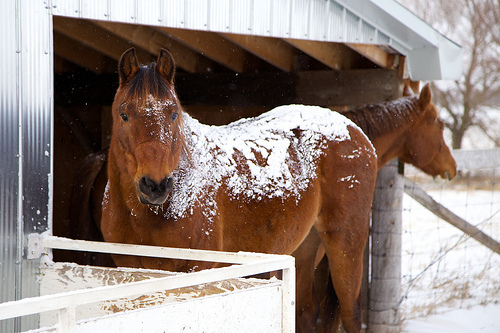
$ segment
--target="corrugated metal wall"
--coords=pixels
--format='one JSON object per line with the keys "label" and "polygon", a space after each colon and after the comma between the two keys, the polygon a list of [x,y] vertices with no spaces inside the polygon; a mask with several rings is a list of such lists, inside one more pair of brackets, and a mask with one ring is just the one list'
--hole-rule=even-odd
{"label": "corrugated metal wall", "polygon": [[[7,1],[2,6],[0,13],[0,31],[2,31],[2,61],[0,61],[0,71],[2,75],[0,82],[0,190],[0,294],[0,301],[13,300],[16,296],[16,261],[18,256],[17,245],[18,194],[19,181],[18,177],[19,167],[18,159],[19,143],[17,85],[17,61],[16,22],[15,18],[16,6],[15,1]],[[13,321],[8,322],[0,322],[0,332],[13,332]]]}
{"label": "corrugated metal wall", "polygon": [[461,78],[461,48],[428,25],[395,1],[383,0],[167,0],[52,0],[54,15],[129,23],[218,32],[311,40],[330,42],[371,44],[388,46],[407,58],[410,76],[413,80],[456,79]]}
{"label": "corrugated metal wall", "polygon": [[[27,235],[31,233],[40,233],[49,229],[51,210],[50,198],[51,184],[53,75],[52,46],[52,22],[49,9],[43,2],[34,0],[28,1],[4,1],[0,13],[0,27],[3,53],[0,68],[2,75],[0,81],[0,230],[0,301],[5,301],[39,295],[39,288],[37,278],[39,271],[39,260],[27,260]],[[21,320],[0,322],[0,332],[11,332],[38,327],[38,317],[29,317]]]}
{"label": "corrugated metal wall", "polygon": [[54,15],[132,23],[228,33],[247,34],[285,38],[292,38],[347,43],[360,43],[384,45],[390,44],[403,49],[399,42],[393,41],[389,36],[351,12],[343,6],[332,0],[313,1],[309,0],[171,0],[167,1],[149,0],[114,0],[102,1],[80,0],[53,0],[53,11]]}

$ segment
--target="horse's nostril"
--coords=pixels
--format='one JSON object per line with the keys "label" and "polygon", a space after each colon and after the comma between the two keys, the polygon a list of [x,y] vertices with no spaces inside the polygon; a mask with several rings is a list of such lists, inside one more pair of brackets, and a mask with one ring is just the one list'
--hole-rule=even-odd
{"label": "horse's nostril", "polygon": [[160,183],[158,187],[158,190],[161,191],[165,191],[167,186],[168,179],[166,178],[164,178]]}
{"label": "horse's nostril", "polygon": [[173,186],[173,179],[171,177],[167,177],[162,180],[162,184],[164,183],[165,188],[164,189],[168,192],[170,192],[172,190]]}
{"label": "horse's nostril", "polygon": [[166,192],[168,192],[172,189],[173,185],[173,181],[171,177],[166,177],[159,183],[150,178],[146,177],[141,177],[139,181],[139,187],[140,191],[149,196],[153,195],[160,196]]}
{"label": "horse's nostril", "polygon": [[145,177],[142,177],[139,181],[139,186],[141,191],[146,194],[149,195],[154,192],[156,192],[156,188],[158,187],[157,183],[153,180],[149,178]]}

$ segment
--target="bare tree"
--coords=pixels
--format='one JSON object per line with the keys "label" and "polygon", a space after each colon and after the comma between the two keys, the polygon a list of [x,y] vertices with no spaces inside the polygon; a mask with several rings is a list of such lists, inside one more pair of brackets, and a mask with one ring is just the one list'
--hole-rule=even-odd
{"label": "bare tree", "polygon": [[457,0],[453,1],[445,0],[432,1],[420,0],[415,1],[398,0],[405,6],[421,17],[432,26],[461,45],[463,49],[463,76],[461,80],[453,82],[438,82],[434,83],[435,101],[443,109],[442,118],[452,133],[452,146],[456,149],[461,148],[466,131],[473,126],[479,127],[496,145],[500,147],[500,130],[496,127],[493,119],[488,117],[492,114],[485,111],[495,104],[500,105],[500,24],[497,20],[500,16],[500,0]]}

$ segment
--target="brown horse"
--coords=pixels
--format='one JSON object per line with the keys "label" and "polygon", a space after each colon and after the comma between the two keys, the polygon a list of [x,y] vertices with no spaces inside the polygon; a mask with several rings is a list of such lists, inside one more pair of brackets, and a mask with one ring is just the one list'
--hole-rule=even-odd
{"label": "brown horse", "polygon": [[409,86],[405,85],[402,98],[382,103],[367,104],[350,111],[341,113],[360,126],[375,147],[377,152],[379,169],[391,160],[397,157],[401,162],[411,164],[433,177],[440,176],[444,178],[453,179],[456,175],[456,163],[443,137],[444,124],[439,118],[437,110],[433,103],[429,83],[422,88],[420,95],[414,95]]}
{"label": "brown horse", "polygon": [[[411,164],[432,176],[452,179],[457,175],[456,163],[443,137],[444,123],[439,119],[436,107],[431,101],[431,91],[428,84],[422,88],[420,95],[414,95],[409,86],[405,85],[403,93],[404,97],[388,102],[369,104],[364,105],[349,111],[341,113],[355,122],[367,135],[375,147],[378,158],[378,170],[388,162],[396,158],[403,162]],[[302,262],[313,266],[316,277],[311,275],[311,267],[301,270],[297,276],[297,293],[299,312],[312,323],[318,315],[318,303],[323,303],[322,309],[324,312],[321,316],[323,321],[335,320],[336,316],[330,313],[336,313],[338,305],[329,303],[335,300],[330,295],[325,299],[324,295],[319,295],[320,300],[314,298],[313,287],[313,282],[322,285],[328,284],[329,268],[323,266],[324,260],[318,268],[319,261],[324,255],[324,249],[321,244],[318,233],[313,229],[303,243],[294,253],[298,263]],[[333,292],[331,285],[320,289]],[[318,249],[317,255],[312,257],[313,249]]]}
{"label": "brown horse", "polygon": [[[345,114],[356,122],[373,140],[379,156],[378,163],[379,168],[392,158],[397,157],[412,156],[405,161],[416,166],[426,167],[433,159],[438,165],[433,166],[433,170],[426,168],[433,175],[444,174],[448,173],[451,178],[455,176],[456,170],[455,163],[448,149],[444,143],[442,135],[442,124],[437,117],[437,113],[430,100],[430,90],[427,86],[423,88],[420,97],[415,96],[391,102],[367,105]],[[74,230],[83,229],[87,231],[92,229],[99,233],[100,213],[102,197],[104,191],[106,175],[104,166],[107,159],[107,151],[90,155],[82,165],[82,169],[87,171],[77,173],[75,190],[71,202],[75,202],[73,211],[78,212],[71,221],[76,222]],[[316,319],[314,312],[314,306],[310,307],[312,296],[307,296],[311,287],[305,287],[309,283],[300,274],[308,276],[311,286],[313,277],[311,272],[306,269],[299,268],[309,266],[312,271],[318,244],[313,237],[313,241],[306,242],[299,248],[307,254],[306,260],[302,259],[297,260],[298,271],[297,308],[299,316],[308,318],[305,325],[300,325],[304,331],[309,331]],[[82,233],[75,237],[93,240],[94,238]],[[411,91],[405,88],[405,95],[412,95]],[[95,179],[85,180],[88,175],[92,175]],[[315,230],[312,234],[319,240],[319,236]],[[298,256],[303,254],[298,250],[293,253]],[[428,121],[422,121],[424,115],[428,116]],[[427,149],[415,149],[423,146]],[[95,263],[87,259],[86,263]],[[333,320],[339,317],[329,316]],[[92,211],[94,215],[90,215],[88,211]],[[84,218],[93,216],[90,220]],[[310,249],[306,249],[309,243]],[[376,117],[371,115],[380,114]]]}
{"label": "brown horse", "polygon": [[[123,54],[119,64],[119,86],[112,106],[113,126],[108,162],[108,181],[103,200],[101,228],[105,240],[114,242],[231,251],[252,251],[268,253],[291,254],[300,244],[314,225],[325,248],[332,274],[332,282],[340,304],[340,316],[346,332],[359,332],[361,328],[360,291],[363,253],[368,235],[370,209],[377,168],[375,150],[366,136],[354,123],[339,114],[323,108],[296,105],[277,108],[256,118],[241,120],[226,126],[217,127],[202,125],[182,110],[173,86],[174,60],[168,51],[161,50],[157,62],[146,66],[139,66],[134,50],[130,49]],[[122,256],[113,256],[118,266],[143,267],[179,271],[188,271],[212,267],[212,263],[163,260]]]}

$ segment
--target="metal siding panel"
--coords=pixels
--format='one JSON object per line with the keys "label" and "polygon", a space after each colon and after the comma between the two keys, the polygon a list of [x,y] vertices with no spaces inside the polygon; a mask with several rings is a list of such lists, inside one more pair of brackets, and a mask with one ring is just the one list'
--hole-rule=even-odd
{"label": "metal siding panel", "polygon": [[361,38],[360,42],[363,43],[367,44],[371,44],[375,42],[376,30],[374,27],[369,24],[365,23],[367,22],[362,22],[361,33]]}
{"label": "metal siding panel", "polygon": [[254,34],[264,36],[269,36],[271,32],[271,25],[272,5],[272,1],[266,0],[254,0],[253,3],[252,31]]}
{"label": "metal siding panel", "polygon": [[[108,8],[108,15],[107,19],[114,21],[117,21],[129,23],[135,23],[137,16],[136,7],[137,3],[136,0],[118,0],[120,1],[112,0],[108,0],[109,3]],[[142,7],[147,7],[143,5],[149,1],[143,1]]]}
{"label": "metal siding panel", "polygon": [[185,11],[185,0],[173,0],[172,1],[162,2],[161,19],[161,25],[176,28],[185,28],[185,19],[184,15]]}
{"label": "metal siding panel", "polygon": [[371,0],[368,4],[361,3],[357,0],[350,0],[348,4],[356,6],[361,5],[365,10],[358,13],[361,17],[366,16],[365,20],[374,20],[378,26],[378,29],[383,31],[401,44],[409,44],[416,48],[426,46],[438,46],[439,41],[436,37],[440,35],[437,31],[403,6],[395,1],[391,2],[384,0]]}
{"label": "metal siding panel", "polygon": [[[378,30],[377,31],[375,43],[377,45],[386,45],[391,46],[395,43],[390,42],[392,41],[390,37],[383,33]],[[400,45],[400,49],[405,49],[403,46],[398,43],[397,45]]]}
{"label": "metal siding panel", "polygon": [[[39,295],[39,285],[37,279],[40,264],[39,260],[30,260],[26,259],[27,249],[27,236],[31,233],[41,233],[47,231],[51,226],[51,198],[52,184],[50,180],[52,169],[52,144],[53,140],[52,129],[53,70],[52,35],[52,21],[49,9],[42,3],[36,0],[21,1],[20,12],[20,30],[19,34],[21,43],[20,54],[20,78],[18,95],[20,106],[20,143],[22,176],[19,196],[21,211],[18,220],[18,231],[22,232],[18,237],[18,248],[23,252],[21,269],[17,272],[22,298],[30,297]],[[38,316],[22,317],[21,326],[22,330],[38,327]]]}
{"label": "metal siding panel", "polygon": [[[80,5],[79,3],[80,12],[79,16],[83,18],[103,20],[107,19],[109,15],[109,9],[108,7],[109,1],[82,0],[80,0]],[[65,0],[61,0],[62,3]]]}
{"label": "metal siding panel", "polygon": [[[414,49],[429,48],[438,50],[438,52],[426,52],[431,57],[427,61],[434,62],[433,69],[441,67],[447,78],[458,79],[461,74],[460,51],[460,47],[437,32],[395,1],[379,0],[221,0],[105,0],[52,0],[54,15],[106,20],[199,30],[289,38],[294,38],[346,43],[360,43],[390,46],[401,54],[409,56],[409,52]],[[412,73],[420,71],[428,72],[428,68],[421,68],[417,64]],[[448,64],[443,59],[451,60]],[[412,63],[421,64],[417,61]]]}
{"label": "metal siding panel", "polygon": [[[407,58],[409,64],[408,68],[409,68],[411,78],[415,80],[419,80],[436,79],[442,77],[442,70],[439,62],[432,61],[428,61],[428,59],[439,58],[439,53],[437,49],[429,48],[420,48],[418,49],[414,49],[409,52]],[[416,71],[415,68],[419,68],[421,70]]]}
{"label": "metal siding panel", "polygon": [[334,2],[331,2],[330,9],[328,13],[328,30],[326,34],[326,40],[333,41],[342,41],[343,32],[344,28],[343,23],[344,25],[344,12],[343,7]]}
{"label": "metal siding panel", "polygon": [[[16,20],[16,1],[8,1],[3,4],[0,14],[0,32],[3,48],[2,62],[0,60],[0,70],[3,74],[0,79],[0,171],[0,291],[0,302],[15,300],[16,281],[17,239],[16,232],[18,213],[18,190],[19,182],[18,141],[19,131],[17,91],[17,56]],[[0,332],[14,332],[14,320],[0,321]]]}
{"label": "metal siding panel", "polygon": [[342,39],[346,42],[353,43],[359,43],[359,28],[360,18],[349,11],[346,11],[344,25],[345,23],[345,31],[344,29],[345,34]]}
{"label": "metal siding panel", "polygon": [[309,7],[310,1],[306,0],[292,0],[292,6],[290,18],[290,37],[298,39],[309,39],[309,33],[308,28],[310,24],[310,11],[309,13],[310,5]]}
{"label": "metal siding panel", "polygon": [[[460,46],[456,44],[449,43],[446,47],[441,47],[440,49],[439,56],[441,71],[440,73],[435,73],[435,77],[439,77],[436,79],[442,79],[457,80],[462,77],[461,69],[462,67],[462,61],[463,61],[461,56],[462,50]],[[441,36],[442,41],[440,42],[442,45],[446,45],[445,38],[444,36]],[[428,80],[427,78],[424,80]]]}
{"label": "metal siding panel", "polygon": [[186,29],[201,30],[207,30],[208,22],[208,1],[202,0],[185,0],[184,26]]}
{"label": "metal siding panel", "polygon": [[58,1],[56,0],[51,3],[53,3],[52,10],[53,15],[64,16],[71,16],[73,17],[81,15],[81,1],[79,0],[72,0]]}
{"label": "metal siding panel", "polygon": [[291,1],[285,0],[275,0],[272,2],[271,15],[271,36],[276,37],[286,38],[290,38],[290,19],[291,5]]}
{"label": "metal siding panel", "polygon": [[230,28],[231,30],[241,34],[255,34],[254,29],[254,23],[253,18],[255,10],[254,1],[237,1],[233,0],[232,3],[230,15],[231,19],[231,24]]}
{"label": "metal siding panel", "polygon": [[21,72],[21,83],[22,119],[23,169],[24,203],[25,232],[35,232],[40,233],[46,231],[48,227],[48,219],[49,207],[48,203],[49,185],[48,179],[51,171],[51,148],[53,83],[52,36],[52,21],[49,12],[45,10],[41,11],[44,7],[37,4],[37,0],[25,1],[30,4],[23,11],[24,16],[21,25],[22,33]]}
{"label": "metal siding panel", "polygon": [[161,18],[163,2],[158,0],[148,0],[146,7],[142,4],[145,2],[139,0],[135,0],[135,22],[139,24],[152,25],[157,25],[161,24]]}
{"label": "metal siding panel", "polygon": [[312,39],[321,41],[326,39],[328,29],[329,25],[329,21],[330,1],[326,0],[319,1],[315,1],[311,3],[311,17],[309,29],[309,37]]}
{"label": "metal siding panel", "polygon": [[234,2],[231,0],[212,0],[208,2],[208,12],[207,29],[213,31],[227,32],[234,29],[231,21],[232,7],[234,6]]}

